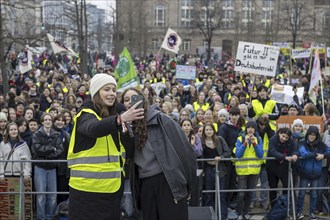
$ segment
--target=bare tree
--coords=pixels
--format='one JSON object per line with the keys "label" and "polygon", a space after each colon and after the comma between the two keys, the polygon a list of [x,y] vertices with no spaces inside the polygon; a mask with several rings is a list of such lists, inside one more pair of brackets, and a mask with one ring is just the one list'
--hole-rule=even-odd
{"label": "bare tree", "polygon": [[198,0],[195,5],[195,23],[197,27],[202,33],[208,45],[207,46],[207,60],[210,61],[211,59],[211,47],[215,31],[220,28],[221,22],[221,10],[220,1],[212,0]]}
{"label": "bare tree", "polygon": [[301,33],[305,31],[312,30],[311,24],[313,24],[313,15],[308,8],[309,2],[304,0],[292,0],[286,2],[284,8],[285,6],[284,11],[286,11],[286,16],[283,17],[283,24],[287,24],[287,30],[291,33],[292,39],[292,44],[293,44],[292,48],[296,48],[297,36],[298,38],[299,33]]}
{"label": "bare tree", "polygon": [[[35,25],[30,22],[23,22],[23,20],[29,20],[30,18],[27,10],[36,10],[41,8],[39,7],[24,4],[19,6],[8,1],[0,1],[0,64],[3,87],[3,92],[7,93],[9,89],[8,81],[8,77],[11,72],[10,66],[10,62],[7,58],[10,51],[13,45],[19,45],[23,48],[28,44],[33,45],[43,40],[44,34],[37,30],[36,29]],[[11,23],[8,23],[14,20],[15,24],[21,24],[17,28],[13,28]],[[10,18],[8,11],[12,12]],[[18,31],[22,29],[24,31]]]}

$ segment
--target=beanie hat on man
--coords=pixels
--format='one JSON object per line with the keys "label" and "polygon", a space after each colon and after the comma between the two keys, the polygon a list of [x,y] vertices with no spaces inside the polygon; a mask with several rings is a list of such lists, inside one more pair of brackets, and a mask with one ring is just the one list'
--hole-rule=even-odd
{"label": "beanie hat on man", "polygon": [[292,127],[296,127],[294,126],[299,125],[303,126],[303,121],[300,119],[295,119],[292,124]]}
{"label": "beanie hat on man", "polygon": [[99,73],[99,74],[94,75],[92,79],[91,80],[90,87],[89,91],[91,95],[92,100],[94,96],[94,95],[104,86],[108,84],[115,84],[113,85],[117,86],[116,80],[111,76],[107,74],[103,73]]}

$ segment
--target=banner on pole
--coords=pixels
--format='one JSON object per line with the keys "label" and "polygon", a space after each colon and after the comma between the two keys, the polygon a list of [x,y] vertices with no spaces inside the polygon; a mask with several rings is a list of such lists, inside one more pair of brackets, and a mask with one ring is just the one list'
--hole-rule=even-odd
{"label": "banner on pole", "polygon": [[309,95],[310,100],[315,104],[316,104],[316,101],[319,89],[319,83],[321,79],[321,72],[319,54],[317,50],[316,51],[314,59],[313,67],[311,75],[310,85],[308,93]]}
{"label": "banner on pole", "polygon": [[54,38],[51,34],[47,33],[47,36],[51,44],[51,46],[55,54],[63,52],[71,55],[77,57],[77,55],[73,50],[68,47],[62,42],[59,41]]}
{"label": "banner on pole", "polygon": [[235,67],[235,71],[239,71],[247,73],[253,73],[261,75],[271,76],[275,76],[276,72],[278,56],[279,56],[279,48],[274,46],[260,44],[245,42],[240,41],[238,47],[237,51]]}
{"label": "banner on pole", "polygon": [[292,58],[296,59],[299,58],[309,58],[311,53],[311,49],[310,48],[308,49],[292,49]]}
{"label": "banner on pole", "polygon": [[26,47],[22,53],[20,53],[18,57],[19,61],[19,70],[22,74],[28,71],[32,70],[32,52],[29,48],[29,46],[26,46]]}
{"label": "banner on pole", "polygon": [[169,51],[177,54],[179,50],[179,46],[180,46],[182,42],[181,38],[175,31],[170,28],[168,28],[168,30],[166,34],[162,43],[161,48],[162,48]]}
{"label": "banner on pole", "polygon": [[114,74],[114,75],[117,80],[117,86],[118,90],[117,91],[121,92],[125,90],[126,88],[135,87],[139,85],[139,80],[133,63],[130,55],[126,47],[125,47],[120,55]]}

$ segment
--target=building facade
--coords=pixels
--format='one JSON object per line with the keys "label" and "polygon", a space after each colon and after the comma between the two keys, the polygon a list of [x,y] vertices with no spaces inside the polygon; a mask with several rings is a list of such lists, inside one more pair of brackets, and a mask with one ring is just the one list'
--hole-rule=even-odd
{"label": "building facade", "polygon": [[[330,21],[330,1],[326,0],[147,0],[124,1],[116,0],[116,22],[114,40],[115,49],[117,54],[126,46],[131,53],[139,55],[157,54],[168,27],[174,29],[182,39],[179,54],[204,54],[210,41],[211,43],[211,51],[215,51],[218,47],[222,49],[222,55],[235,55],[237,46],[239,41],[245,41],[265,44],[276,43],[285,43],[291,46],[296,42],[295,48],[307,42],[311,43],[315,42],[330,45],[329,33]],[[207,39],[211,37],[211,41]]]}

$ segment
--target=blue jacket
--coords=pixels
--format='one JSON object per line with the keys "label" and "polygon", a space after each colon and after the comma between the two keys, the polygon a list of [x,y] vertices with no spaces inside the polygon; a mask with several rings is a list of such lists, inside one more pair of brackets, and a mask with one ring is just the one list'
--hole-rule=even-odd
{"label": "blue jacket", "polygon": [[[299,149],[300,158],[299,163],[299,172],[302,178],[303,177],[309,179],[316,179],[320,177],[322,173],[322,160],[316,160],[317,153],[318,154],[324,154],[325,158],[330,158],[330,148],[325,145],[320,139],[320,137],[319,130],[314,126],[310,126],[308,130],[307,131],[305,140],[302,145]],[[308,139],[308,135],[312,133],[316,133],[316,140],[311,143]]]}

